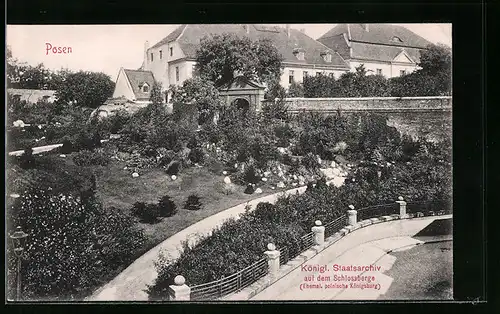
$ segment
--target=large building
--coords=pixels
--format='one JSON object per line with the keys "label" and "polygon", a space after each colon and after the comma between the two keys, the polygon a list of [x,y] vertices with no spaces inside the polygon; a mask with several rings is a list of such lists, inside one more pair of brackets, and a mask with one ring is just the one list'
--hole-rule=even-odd
{"label": "large building", "polygon": [[318,41],[340,54],[350,65],[352,71],[362,63],[369,74],[378,74],[387,77],[395,77],[408,74],[418,69],[418,64],[420,57],[420,50],[428,47],[431,43],[404,27],[388,24],[338,24],[333,28],[319,38]]}
{"label": "large building", "polygon": [[350,68],[348,63],[337,53],[321,43],[306,35],[303,31],[292,29],[288,26],[285,28],[274,26],[250,24],[188,24],[180,26],[163,39],[151,47],[146,41],[144,49],[144,60],[140,70],[131,70],[121,69],[117,79],[116,88],[112,98],[124,97],[137,102],[152,87],[151,82],[153,78],[162,83],[165,89],[172,85],[180,85],[187,79],[193,76],[194,67],[196,62],[196,51],[202,38],[216,34],[231,33],[242,37],[246,36],[253,40],[269,38],[284,58],[281,85],[287,89],[293,81],[301,83],[304,76],[321,74],[338,77],[343,73],[348,72]]}

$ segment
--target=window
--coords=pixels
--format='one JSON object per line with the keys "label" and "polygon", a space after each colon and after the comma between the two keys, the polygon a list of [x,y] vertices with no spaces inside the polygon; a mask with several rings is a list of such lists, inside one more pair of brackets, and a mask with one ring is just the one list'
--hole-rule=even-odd
{"label": "window", "polygon": [[324,53],[322,55],[325,62],[330,63],[331,61],[331,57],[332,57],[330,53],[328,52]]}
{"label": "window", "polygon": [[304,60],[305,56],[305,53],[303,51],[299,51],[301,52],[298,52],[297,56],[298,60]]}
{"label": "window", "polygon": [[153,60],[153,53],[150,54],[151,60],[152,62]]}
{"label": "window", "polygon": [[307,77],[308,75],[308,71],[304,71],[303,74],[303,79]]}
{"label": "window", "polygon": [[292,84],[294,80],[294,72],[293,70],[289,70],[289,84]]}
{"label": "window", "polygon": [[169,48],[170,56],[173,56],[173,47],[171,47]]}
{"label": "window", "polygon": [[159,51],[159,57],[161,61],[162,58],[162,50]]}
{"label": "window", "polygon": [[403,42],[399,37],[395,36],[392,38],[393,43],[394,42],[397,42],[402,43]]}
{"label": "window", "polygon": [[174,69],[176,69],[176,81],[179,81],[179,67],[178,66]]}
{"label": "window", "polygon": [[321,74],[321,72],[316,72],[316,76],[322,75]]}
{"label": "window", "polygon": [[146,93],[149,92],[149,86],[146,84],[145,83],[142,87],[142,92]]}
{"label": "window", "polygon": [[14,100],[16,101],[20,101],[21,99],[21,95],[20,94],[17,94],[13,95]]}
{"label": "window", "polygon": [[406,71],[404,70],[400,70],[400,76],[402,76],[406,75]]}
{"label": "window", "polygon": [[376,69],[376,74],[378,75],[382,75],[382,69]]}
{"label": "window", "polygon": [[332,78],[334,78],[334,74],[332,71],[330,74],[329,72],[329,77]]}

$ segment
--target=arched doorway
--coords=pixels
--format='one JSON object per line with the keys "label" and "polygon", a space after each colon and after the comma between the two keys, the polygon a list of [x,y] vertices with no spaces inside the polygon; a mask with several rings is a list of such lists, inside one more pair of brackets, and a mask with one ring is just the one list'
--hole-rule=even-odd
{"label": "arched doorway", "polygon": [[239,110],[246,111],[247,111],[251,108],[250,107],[249,101],[243,98],[236,98],[231,104],[231,106],[233,106]]}

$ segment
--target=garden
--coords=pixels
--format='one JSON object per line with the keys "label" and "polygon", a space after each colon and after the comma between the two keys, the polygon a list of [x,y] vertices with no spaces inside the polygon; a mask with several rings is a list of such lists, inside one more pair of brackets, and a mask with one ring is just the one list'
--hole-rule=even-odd
{"label": "garden", "polygon": [[[178,273],[184,275],[189,286],[223,278],[259,260],[268,242],[292,246],[318,219],[327,222],[341,215],[349,204],[360,207],[394,201],[400,196],[413,201],[439,200],[451,203],[451,140],[439,143],[403,136],[394,128],[387,126],[387,116],[371,114],[347,115],[341,112],[327,116],[312,113],[290,116],[282,100],[285,91],[272,81],[277,76],[267,70],[274,61],[279,64],[279,57],[259,59],[260,51],[273,49],[267,42],[254,43],[227,36],[214,41],[232,53],[231,47],[241,47],[250,63],[237,65],[245,72],[269,79],[267,97],[278,101],[268,102],[260,113],[227,107],[220,101],[214,80],[231,79],[232,68],[217,69],[209,49],[199,51],[200,75],[185,81],[182,86],[169,88],[173,103],[173,112],[164,105],[161,84],[154,84],[151,93],[151,103],[133,114],[123,111],[102,118],[91,115],[94,107],[81,105],[98,103],[102,94],[90,99],[75,81],[87,77],[102,78],[98,75],[81,73],[63,81],[73,83],[60,88],[60,100],[50,105],[31,105],[9,99],[8,122],[23,120],[31,127],[13,127],[8,136],[8,148],[25,150],[21,156],[9,156],[7,162],[7,227],[9,231],[19,225],[29,235],[22,268],[22,297],[28,300],[80,300],[90,295],[149,249],[195,222],[228,208],[255,198],[300,186],[308,186],[306,193],[279,199],[276,204],[262,203],[238,220],[228,222],[193,247],[186,246],[179,259],[171,262],[162,257],[157,261],[158,279],[149,289],[150,299],[167,299],[166,290]],[[13,298],[16,267],[12,244],[8,242],[8,298]],[[325,182],[342,171],[349,173],[342,187],[327,186]],[[34,155],[32,147],[54,143],[64,144],[56,150]],[[213,74],[214,78],[203,76],[204,71]]]}

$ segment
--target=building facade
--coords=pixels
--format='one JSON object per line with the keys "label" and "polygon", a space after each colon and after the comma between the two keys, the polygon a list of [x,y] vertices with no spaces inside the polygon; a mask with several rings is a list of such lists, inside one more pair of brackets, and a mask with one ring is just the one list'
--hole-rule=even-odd
{"label": "building facade", "polygon": [[273,26],[250,24],[190,24],[180,26],[161,41],[151,47],[146,43],[142,69],[153,73],[154,77],[162,83],[165,88],[171,85],[180,85],[187,79],[192,77],[196,61],[196,51],[202,38],[215,34],[231,33],[242,37],[246,36],[253,40],[264,39],[270,39],[284,58],[281,79],[281,86],[288,88],[292,81],[302,82],[304,76],[320,73],[337,77],[349,70],[349,65],[340,55],[319,42],[308,36],[302,31],[292,29],[288,26],[285,28]]}
{"label": "building facade", "polygon": [[351,71],[355,71],[356,67],[363,65],[367,71],[367,74],[382,75],[389,78],[396,77],[411,73],[417,69],[420,58],[420,51],[427,48],[431,43],[425,39],[412,32],[404,27],[388,24],[339,24],[318,39],[318,41],[340,54],[350,65]]}

